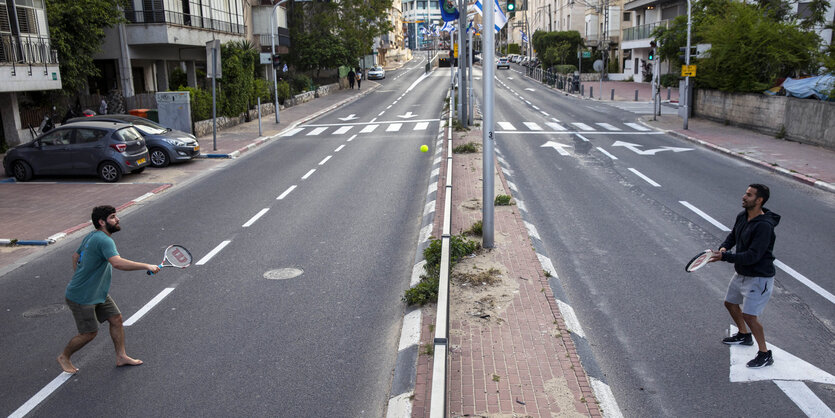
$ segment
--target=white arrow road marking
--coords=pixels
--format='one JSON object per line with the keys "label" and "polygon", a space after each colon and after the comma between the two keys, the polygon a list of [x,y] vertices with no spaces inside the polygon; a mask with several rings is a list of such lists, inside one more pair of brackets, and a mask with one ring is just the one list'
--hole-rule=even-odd
{"label": "white arrow road marking", "polygon": [[526,91],[536,91],[535,89],[531,88],[525,88]]}
{"label": "white arrow road marking", "polygon": [[560,131],[564,131],[567,129],[558,123],[550,122],[546,122],[545,124],[555,130]]}
{"label": "white arrow road marking", "polygon": [[654,155],[659,152],[666,151],[672,151],[676,153],[680,152],[689,151],[693,150],[693,148],[681,148],[665,146],[660,148],[648,150],[641,150],[637,147],[641,147],[642,145],[620,141],[617,141],[611,146],[616,147],[624,147],[631,150],[637,154],[642,155]]}
{"label": "white arrow road marking", "polygon": [[496,122],[503,130],[510,131],[516,130],[516,129],[511,123],[507,122]]}
{"label": "white arrow road marking", "polygon": [[339,128],[332,134],[337,135],[341,135],[346,133],[354,126],[343,126]]}
{"label": "white arrow road marking", "polygon": [[630,127],[639,131],[649,131],[650,129],[643,126],[639,124],[635,123],[626,123],[624,124]]}
{"label": "white arrow road marking", "polygon": [[[748,361],[756,356],[758,349],[757,344],[750,346],[730,345],[730,382],[748,382],[768,380],[774,381],[804,413],[811,417],[831,417],[835,415],[802,381],[810,381],[827,384],[835,384],[835,377],[811,364],[771,344],[769,346],[774,358],[774,365],[756,369],[746,367]],[[735,325],[731,325],[729,331],[732,335],[738,331]]]}
{"label": "white arrow road marking", "polygon": [[544,144],[540,146],[543,147],[549,147],[553,148],[558,151],[560,155],[566,156],[570,156],[570,153],[564,149],[562,148],[567,147],[570,145],[562,144],[552,141],[548,141]]}
{"label": "white arrow road marking", "polygon": [[355,114],[350,114],[349,116],[341,118],[337,118],[343,121],[347,121],[351,120],[358,119]]}
{"label": "white arrow road marking", "polygon": [[428,126],[428,122],[420,122],[415,125],[414,130],[426,130]]}
{"label": "white arrow road marking", "polygon": [[402,115],[398,115],[398,117],[407,119],[412,118],[417,116],[416,114],[412,114],[411,110],[410,112],[409,110],[406,114]]}
{"label": "white arrow road marking", "polygon": [[530,130],[539,131],[543,130],[542,129],[537,123],[533,122],[523,122],[523,124],[527,126]]}

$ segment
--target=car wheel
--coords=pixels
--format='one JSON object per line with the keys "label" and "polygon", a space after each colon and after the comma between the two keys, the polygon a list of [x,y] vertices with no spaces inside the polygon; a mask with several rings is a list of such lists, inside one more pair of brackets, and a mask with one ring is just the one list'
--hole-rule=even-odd
{"label": "car wheel", "polygon": [[160,148],[152,148],[149,152],[151,165],[155,167],[164,167],[169,166],[170,160],[166,151]]}
{"label": "car wheel", "polygon": [[17,181],[23,182],[27,181],[31,179],[33,175],[31,167],[26,162],[18,160],[13,165],[13,170],[14,176]]}
{"label": "car wheel", "polygon": [[145,169],[147,167],[141,167],[141,168],[134,170],[131,171],[132,174],[137,174],[142,173]]}
{"label": "car wheel", "polygon": [[103,163],[99,166],[98,172],[99,176],[103,181],[111,183],[119,181],[122,175],[121,169],[113,162],[108,161]]}

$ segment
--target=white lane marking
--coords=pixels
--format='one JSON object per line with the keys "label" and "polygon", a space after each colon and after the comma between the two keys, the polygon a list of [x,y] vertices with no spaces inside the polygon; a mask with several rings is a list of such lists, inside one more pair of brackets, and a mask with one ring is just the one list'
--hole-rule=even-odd
{"label": "white lane marking", "polygon": [[595,129],[583,123],[580,123],[576,122],[574,123],[570,123],[575,126],[581,130],[586,131],[592,131]]}
{"label": "white lane marking", "polygon": [[370,133],[374,131],[379,125],[368,125],[359,132],[361,133]]}
{"label": "white lane marking", "polygon": [[527,126],[530,130],[539,131],[543,130],[542,129],[537,123],[533,122],[523,122],[523,124]]}
{"label": "white lane marking", "polygon": [[644,180],[651,185],[655,187],[661,187],[661,185],[651,179],[647,176],[637,170],[633,168],[628,168],[628,170],[629,170]]}
{"label": "white lane marking", "polygon": [[641,131],[649,131],[650,129],[643,126],[639,124],[635,123],[626,123],[624,124],[636,130]]}
{"label": "white lane marking", "polygon": [[345,144],[343,144],[341,145],[334,150],[334,152],[338,152],[344,148],[345,146]]}
{"label": "white lane marking", "polygon": [[415,309],[405,315],[403,320],[400,340],[398,349],[399,351],[420,343],[421,327],[421,309]]}
{"label": "white lane marking", "polygon": [[614,396],[610,386],[594,378],[589,377],[590,383],[595,394],[595,398],[600,404],[600,408],[603,412],[603,416],[607,418],[624,418]]}
{"label": "white lane marking", "polygon": [[393,105],[389,105],[386,109],[386,110],[390,109]]}
{"label": "white lane marking", "polygon": [[608,157],[613,160],[617,160],[618,158],[615,156],[611,154],[604,149],[600,147],[596,147],[599,151]]}
{"label": "white lane marking", "polygon": [[429,124],[428,122],[420,122],[415,125],[414,130],[426,130]]}
{"label": "white lane marking", "polygon": [[556,300],[559,310],[562,315],[567,328],[569,331],[583,338],[586,338],[585,334],[575,313],[575,312],[571,306],[560,300]]}
{"label": "white lane marking", "polygon": [[400,130],[402,126],[402,123],[393,123],[395,124],[391,124],[387,127],[386,132],[396,132]]}
{"label": "white lane marking", "polygon": [[533,108],[536,110],[540,110],[540,108],[538,106],[534,105],[532,105],[532,109]]}
{"label": "white lane marking", "polygon": [[503,130],[512,131],[516,130],[516,129],[511,123],[507,122],[496,122]]}
{"label": "white lane marking", "polygon": [[550,119],[554,122],[560,123],[559,122],[561,121],[555,118]]}
{"label": "white lane marking", "polygon": [[332,134],[336,135],[339,135],[347,133],[353,126],[343,126],[339,128]]}
{"label": "white lane marking", "polygon": [[774,382],[801,410],[809,417],[823,418],[824,417],[833,418],[835,415],[822,400],[815,395],[803,381],[788,381],[774,380]]}
{"label": "white lane marking", "polygon": [[621,131],[621,129],[614,126],[610,124],[606,123],[596,123],[597,125],[602,127],[610,131]]}
{"label": "white lane marking", "polygon": [[306,134],[306,136],[316,136],[320,134],[326,130],[328,128],[324,127],[320,127],[313,129],[313,130]]}
{"label": "white lane marking", "polygon": [[564,131],[567,129],[558,123],[552,122],[546,122],[545,124],[551,128],[558,131]]}
{"label": "white lane marking", "polygon": [[351,142],[353,139],[357,137],[357,134],[354,135],[347,140],[347,142]]}
{"label": "white lane marking", "polygon": [[320,161],[318,165],[322,166],[323,165],[330,159],[333,157],[330,155],[329,155],[326,157],[321,161]]}
{"label": "white lane marking", "polygon": [[818,285],[779,260],[775,259],[773,264],[793,277],[797,280],[811,289],[832,303],[835,303],[835,296]]}
{"label": "white lane marking", "polygon": [[308,179],[316,170],[317,169],[311,169],[310,171],[305,174],[302,178],[304,180]]}
{"label": "white lane marking", "polygon": [[686,201],[679,201],[679,203],[686,207],[724,232],[729,232],[732,230],[718,221],[696,207]]}
{"label": "white lane marking", "polygon": [[585,142],[591,142],[588,139],[578,133],[577,135],[576,133],[576,136]]}
{"label": "white lane marking", "polygon": [[22,418],[28,414],[38,405],[74,375],[72,374],[63,372],[55,378],[20,407],[8,416],[10,418]]}
{"label": "white lane marking", "polygon": [[158,304],[174,290],[174,288],[166,288],[158,294],[150,301],[147,303],[138,311],[123,323],[123,326],[131,326],[139,320]]}
{"label": "white lane marking", "polygon": [[386,111],[383,111],[379,113],[378,116],[378,117],[383,115],[385,112]]}
{"label": "white lane marking", "polygon": [[535,226],[527,221],[523,221],[524,224],[530,236],[537,239],[541,241],[541,239]]}
{"label": "white lane marking", "polygon": [[547,112],[540,110],[540,113],[547,117],[550,115]]}
{"label": "white lane marking", "polygon": [[288,131],[281,135],[283,137],[287,137],[292,136],[304,130],[304,128],[295,128]]}
{"label": "white lane marking", "polygon": [[232,241],[230,240],[226,240],[221,243],[195,264],[196,265],[204,265],[223,249],[226,246]]}
{"label": "white lane marking", "polygon": [[296,189],[297,185],[292,185],[280,195],[278,196],[276,200],[282,200],[288,195],[295,189]]}
{"label": "white lane marking", "polygon": [[530,101],[522,99],[524,100],[526,104],[531,105],[532,103]]}
{"label": "white lane marking", "polygon": [[149,192],[133,200],[137,203],[148,198],[154,196],[154,194]]}
{"label": "white lane marking", "polygon": [[247,228],[254,224],[255,222],[267,212],[269,211],[269,208],[264,208],[251,218],[244,224],[242,226],[243,228]]}

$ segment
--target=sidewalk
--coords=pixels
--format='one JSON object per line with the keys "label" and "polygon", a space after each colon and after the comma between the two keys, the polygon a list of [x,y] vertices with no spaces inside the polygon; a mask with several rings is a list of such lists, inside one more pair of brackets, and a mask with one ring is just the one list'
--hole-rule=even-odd
{"label": "sidewalk", "polygon": [[[31,245],[44,246],[63,238],[88,226],[91,207],[107,203],[121,211],[138,204],[147,198],[177,186],[181,183],[209,173],[212,167],[224,163],[223,159],[205,158],[209,153],[222,158],[233,158],[277,137],[278,133],[293,126],[300,124],[376,90],[381,85],[373,81],[365,81],[361,90],[344,89],[299,105],[279,111],[280,124],[276,125],[274,114],[262,116],[262,136],[258,135],[258,120],[217,132],[217,146],[215,150],[212,133],[199,138],[202,158],[160,169],[148,168],[142,174],[125,175],[119,183],[99,183],[95,177],[49,177],[39,178],[32,182],[16,183],[0,169],[0,271],[36,251]],[[10,240],[17,240],[18,246],[7,246]]]}

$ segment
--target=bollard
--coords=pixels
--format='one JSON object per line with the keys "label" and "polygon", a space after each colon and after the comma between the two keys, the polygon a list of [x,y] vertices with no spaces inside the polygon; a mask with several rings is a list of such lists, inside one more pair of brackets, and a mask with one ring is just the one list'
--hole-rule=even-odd
{"label": "bollard", "polygon": [[589,96],[590,98],[594,98],[593,90],[593,86],[590,86],[590,92]]}
{"label": "bollard", "polygon": [[611,100],[614,101],[615,94],[615,90],[613,88],[611,91]]}
{"label": "bollard", "polygon": [[580,89],[580,93],[581,97],[584,96],[584,88],[585,86],[581,84]]}
{"label": "bollard", "polygon": [[635,99],[633,100],[638,101],[639,90],[637,88],[635,91]]}
{"label": "bollard", "polygon": [[259,137],[263,136],[262,131],[261,111],[261,105],[260,98],[259,96],[257,101],[258,117]]}
{"label": "bollard", "polygon": [[667,101],[670,101],[671,99],[671,87],[668,87],[667,90]]}

